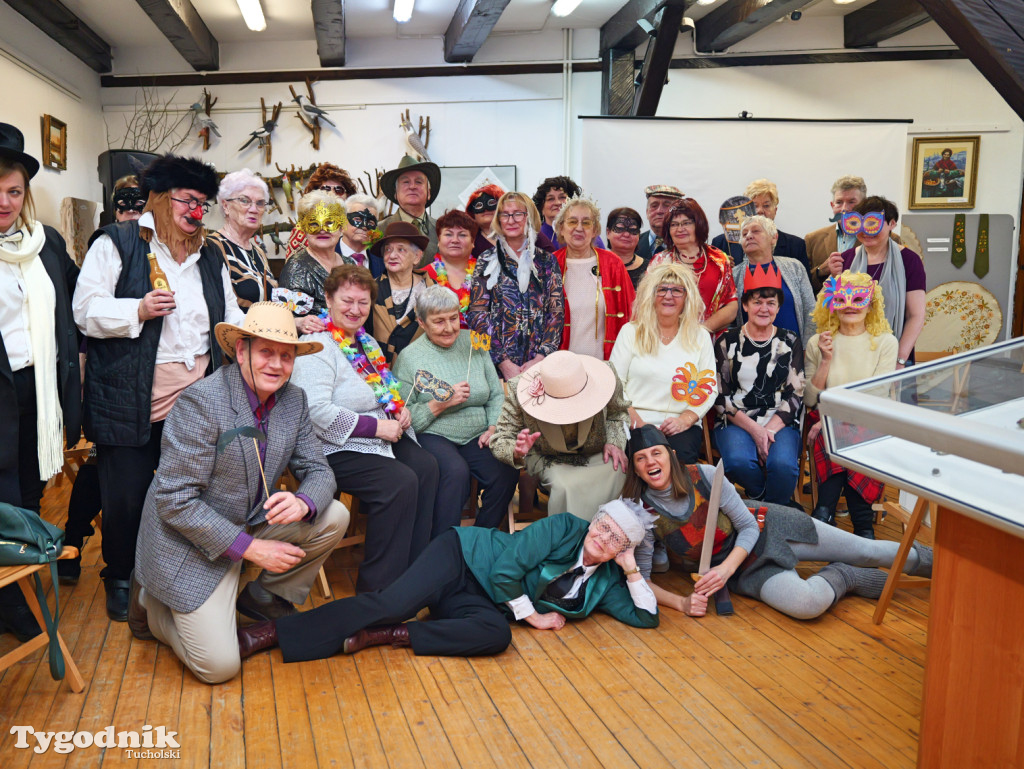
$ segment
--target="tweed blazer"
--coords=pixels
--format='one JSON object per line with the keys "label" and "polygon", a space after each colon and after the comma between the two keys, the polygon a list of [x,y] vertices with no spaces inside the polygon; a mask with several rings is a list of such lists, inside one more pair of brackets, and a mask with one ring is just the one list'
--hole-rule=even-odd
{"label": "tweed blazer", "polygon": [[[578,465],[585,464],[589,456],[602,453],[605,444],[612,444],[625,451],[630,401],[624,396],[622,383],[617,374],[615,389],[607,405],[595,415],[590,432],[583,446],[575,453],[565,454],[554,448],[542,433],[529,451],[531,455],[539,455],[546,463]],[[526,427],[532,432],[541,432],[540,421],[525,412],[520,405],[517,394],[520,375],[509,380],[505,401],[490,444],[490,449],[495,457],[506,464],[519,468],[525,467],[523,461],[515,461],[514,448],[517,434]]]}
{"label": "tweed blazer", "polygon": [[[774,256],[773,261],[778,267],[781,277],[793,296],[801,340],[804,346],[815,331],[810,319],[816,300],[803,265],[798,260],[787,257]],[[738,297],[742,297],[747,262],[743,262],[732,268]],[[741,313],[737,313],[737,317],[733,325],[740,326]]]}
{"label": "tweed blazer", "polygon": [[[252,438],[237,437],[219,454],[216,443],[222,434],[235,428],[256,426],[237,363],[225,366],[183,391],[164,423],[160,463],[145,500],[139,534],[136,561],[136,580],[161,602],[178,612],[193,612],[207,600],[233,563],[224,554],[242,530],[265,522],[264,495],[257,450]],[[268,442],[264,464],[267,484],[272,490],[287,466],[300,483],[298,491],[309,497],[320,512],[333,500],[336,487],[333,473],[327,464],[309,416],[305,392],[289,382],[279,390],[267,426]]]}

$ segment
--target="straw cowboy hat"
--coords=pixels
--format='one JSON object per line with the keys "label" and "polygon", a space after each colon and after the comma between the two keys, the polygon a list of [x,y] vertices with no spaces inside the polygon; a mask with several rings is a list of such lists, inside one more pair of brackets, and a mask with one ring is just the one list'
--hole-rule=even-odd
{"label": "straw cowboy hat", "polygon": [[429,196],[426,205],[430,206],[438,196],[441,184],[441,174],[439,166],[429,161],[420,161],[406,154],[401,160],[398,167],[388,171],[381,176],[380,183],[380,189],[387,198],[397,204],[396,193],[397,180],[402,175],[411,171],[419,171],[425,174],[428,180],[430,188]]}
{"label": "straw cowboy hat", "polygon": [[520,377],[517,386],[517,394],[521,407],[526,413],[543,422],[558,425],[566,425],[580,422],[600,412],[608,403],[614,394],[616,386],[616,375],[608,364],[591,356],[581,355],[565,350],[552,353],[533,369]]}
{"label": "straw cowboy hat", "polygon": [[302,343],[297,337],[294,318],[291,312],[282,304],[264,301],[251,304],[241,327],[225,322],[218,323],[215,328],[215,336],[221,348],[230,358],[234,358],[236,340],[242,337],[266,339],[270,341],[294,345],[296,356],[307,355],[321,351],[323,347],[322,343],[314,341]]}

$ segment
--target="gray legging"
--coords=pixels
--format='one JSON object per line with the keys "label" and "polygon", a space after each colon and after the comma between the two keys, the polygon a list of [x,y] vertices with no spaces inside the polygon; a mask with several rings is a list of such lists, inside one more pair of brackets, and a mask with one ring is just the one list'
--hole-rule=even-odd
{"label": "gray legging", "polygon": [[[839,562],[858,567],[890,567],[899,548],[899,542],[865,539],[812,518],[818,538],[817,544],[790,542],[791,549],[799,561]],[[822,577],[815,575],[805,580],[793,569],[771,576],[761,587],[760,598],[763,602],[783,613],[798,619],[810,619],[821,615],[835,603],[837,596],[831,585]],[[919,561],[917,551],[913,549],[908,554],[905,572],[914,571]]]}

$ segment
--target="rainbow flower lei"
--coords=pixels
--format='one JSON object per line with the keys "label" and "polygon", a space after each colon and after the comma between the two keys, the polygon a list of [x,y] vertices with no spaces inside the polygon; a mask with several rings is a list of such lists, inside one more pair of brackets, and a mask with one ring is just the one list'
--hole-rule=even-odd
{"label": "rainbow flower lei", "polygon": [[477,259],[473,255],[468,259],[465,277],[463,285],[457,289],[451,287],[445,264],[438,253],[433,262],[432,265],[436,278],[438,284],[449,288],[456,293],[459,299],[460,313],[464,316],[467,311],[469,303],[469,285],[474,272]]}
{"label": "rainbow flower lei", "polygon": [[345,332],[334,325],[325,313],[321,318],[325,322],[325,327],[355,370],[371,388],[377,401],[387,413],[395,414],[406,405],[400,394],[399,383],[390,371],[380,348],[374,339],[361,327],[356,336],[366,354],[360,353],[354,344],[354,340],[348,337]]}

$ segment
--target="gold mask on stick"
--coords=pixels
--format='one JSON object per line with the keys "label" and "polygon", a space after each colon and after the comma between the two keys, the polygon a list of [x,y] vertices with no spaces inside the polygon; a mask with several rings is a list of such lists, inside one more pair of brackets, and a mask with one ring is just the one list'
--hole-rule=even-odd
{"label": "gold mask on stick", "polygon": [[315,207],[305,213],[299,220],[297,226],[308,235],[315,235],[322,231],[332,233],[340,229],[345,218],[343,209],[340,204],[333,204],[326,206],[322,203],[318,203]]}

